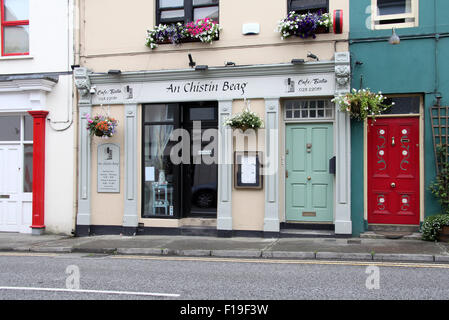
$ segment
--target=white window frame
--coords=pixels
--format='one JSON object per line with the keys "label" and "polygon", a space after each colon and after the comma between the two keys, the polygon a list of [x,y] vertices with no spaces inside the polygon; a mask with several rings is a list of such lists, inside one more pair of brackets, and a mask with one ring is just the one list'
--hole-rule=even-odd
{"label": "white window frame", "polygon": [[[419,0],[411,0],[411,12],[402,14],[380,15],[378,13],[378,5],[377,7],[378,0],[371,0],[371,27],[373,30],[377,30],[397,28],[406,28],[417,27],[419,24]],[[398,19],[407,19],[412,20],[401,23],[381,24],[379,25],[380,21],[389,20],[395,20]]]}
{"label": "white window frame", "polygon": [[[283,113],[284,121],[287,122],[331,122],[335,120],[335,113],[336,115],[335,105],[330,98],[325,98],[318,97],[316,98],[311,98],[305,99],[301,98],[297,99],[289,99],[284,101],[283,106]],[[324,114],[322,117],[318,117],[318,113],[319,107],[312,108],[300,109],[299,110],[295,108],[291,109],[287,109],[287,104],[289,103],[304,102],[310,104],[313,100],[316,104],[320,101],[324,101],[326,105],[323,110]],[[294,117],[294,114],[292,114],[292,117],[287,117],[287,111],[307,111],[307,116]],[[310,111],[314,111],[316,115],[315,117],[310,117]],[[331,110],[331,115],[327,117],[326,113]]]}

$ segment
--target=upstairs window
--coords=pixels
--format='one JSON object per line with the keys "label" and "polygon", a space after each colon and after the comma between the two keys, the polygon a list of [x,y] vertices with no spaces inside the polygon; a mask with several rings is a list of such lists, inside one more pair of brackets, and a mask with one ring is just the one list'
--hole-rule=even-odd
{"label": "upstairs window", "polygon": [[193,21],[200,19],[210,18],[218,23],[219,19],[219,0],[157,0],[157,11],[156,24],[168,24],[180,22],[184,24]]}
{"label": "upstairs window", "polygon": [[29,54],[29,0],[0,0],[1,10],[1,48],[2,56],[27,55]]}
{"label": "upstairs window", "polygon": [[295,11],[295,12],[300,14],[304,14],[309,12],[312,13],[320,11],[323,13],[327,13],[328,12],[329,2],[328,0],[289,0],[287,1],[288,7],[288,12]]}
{"label": "upstairs window", "polygon": [[372,15],[372,23],[373,29],[389,29],[393,27],[397,28],[414,27],[418,26],[418,0],[372,0],[372,6],[373,10]]}

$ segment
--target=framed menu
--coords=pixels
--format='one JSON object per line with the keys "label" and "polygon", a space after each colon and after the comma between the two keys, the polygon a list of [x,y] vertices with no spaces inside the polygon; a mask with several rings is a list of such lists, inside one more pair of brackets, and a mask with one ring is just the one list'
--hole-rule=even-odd
{"label": "framed menu", "polygon": [[240,189],[244,188],[259,189],[263,189],[263,177],[260,173],[261,166],[260,159],[262,156],[262,152],[246,151],[240,152],[235,152],[234,170],[234,187]]}

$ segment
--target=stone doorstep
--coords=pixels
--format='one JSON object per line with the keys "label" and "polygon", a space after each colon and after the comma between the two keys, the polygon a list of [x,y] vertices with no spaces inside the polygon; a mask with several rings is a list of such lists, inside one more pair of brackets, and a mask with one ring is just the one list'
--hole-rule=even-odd
{"label": "stone doorstep", "polygon": [[422,238],[422,234],[417,232],[413,233],[409,232],[397,232],[377,231],[366,231],[368,232],[361,233],[359,237],[362,239],[392,239],[413,240],[421,240]]}

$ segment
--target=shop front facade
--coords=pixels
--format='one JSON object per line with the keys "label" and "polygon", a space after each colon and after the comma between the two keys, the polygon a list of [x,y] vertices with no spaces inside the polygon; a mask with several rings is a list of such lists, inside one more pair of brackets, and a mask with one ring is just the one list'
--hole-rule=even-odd
{"label": "shop front facade", "polygon": [[[277,235],[285,223],[330,224],[337,234],[350,235],[352,231],[349,210],[350,203],[349,118],[331,101],[335,95],[349,91],[349,54],[341,51],[332,61],[308,62],[300,65],[284,64],[228,68],[224,67],[209,68],[207,72],[192,69],[167,71],[123,72],[119,75],[92,73],[85,68],[75,69],[76,84],[85,92],[79,101],[80,116],[79,209],[77,219],[77,234],[127,233],[136,234],[179,233],[185,223],[190,223],[192,219],[216,219],[217,234],[222,236],[244,234]],[[107,140],[88,135],[88,118],[105,113],[118,120],[117,134]],[[263,119],[264,125],[262,129],[245,131],[233,130],[224,124],[226,119],[248,107]]]}
{"label": "shop front facade", "polygon": [[[194,227],[208,229],[211,235],[229,236],[244,235],[271,236],[292,225],[325,228],[339,235],[351,235],[352,229],[350,210],[350,137],[349,118],[331,101],[335,96],[350,91],[350,58],[348,50],[349,1],[283,1],[260,4],[256,1],[173,1],[155,0],[145,2],[137,1],[119,10],[113,5],[80,1],[80,25],[79,54],[80,68],[75,69],[75,79],[78,89],[79,133],[77,235],[118,233],[139,234],[170,234],[193,233]],[[175,45],[161,40],[152,48],[144,47],[142,32],[162,23],[187,23],[207,16],[220,24],[219,36],[211,43],[184,41]],[[329,13],[336,26],[322,30],[313,37],[284,37],[276,30],[279,20],[285,19],[291,11]],[[264,126],[257,130],[237,131],[224,124],[226,120],[248,108],[263,120]],[[95,115],[108,116],[118,120],[117,132],[107,140],[90,135],[86,127]],[[122,25],[116,24],[117,19],[124,19]]]}

